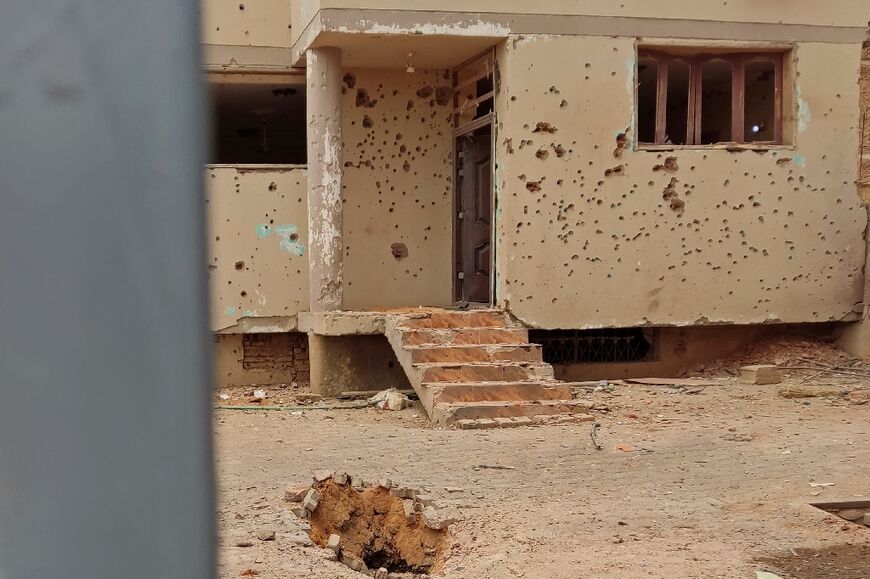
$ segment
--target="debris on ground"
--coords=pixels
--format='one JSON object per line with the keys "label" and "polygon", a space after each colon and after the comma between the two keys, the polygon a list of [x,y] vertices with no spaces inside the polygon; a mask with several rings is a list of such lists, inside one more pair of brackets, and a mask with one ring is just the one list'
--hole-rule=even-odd
{"label": "debris on ground", "polygon": [[255,401],[259,401],[264,400],[267,396],[267,394],[265,390],[261,389],[255,389],[252,394],[252,399]]}
{"label": "debris on ground", "polygon": [[740,378],[743,383],[760,385],[775,384],[781,382],[781,376],[777,367],[773,365],[748,365],[740,368]]}
{"label": "debris on ground", "polygon": [[379,392],[368,399],[369,403],[383,410],[397,411],[402,409],[411,405],[410,399],[395,388],[391,388]]}
{"label": "debris on ground", "polygon": [[787,385],[778,389],[778,394],[785,398],[809,398],[832,397],[844,396],[849,393],[848,389],[825,387],[814,387],[799,385]]}

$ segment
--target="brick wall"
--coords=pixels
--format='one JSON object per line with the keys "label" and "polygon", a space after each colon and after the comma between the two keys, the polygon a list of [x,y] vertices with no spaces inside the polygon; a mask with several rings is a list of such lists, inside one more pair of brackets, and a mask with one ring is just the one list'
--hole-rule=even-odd
{"label": "brick wall", "polygon": [[310,376],[308,345],[308,339],[306,333],[280,333],[246,334],[242,335],[242,369],[247,370],[256,370],[273,372],[288,376],[297,383],[308,383]]}

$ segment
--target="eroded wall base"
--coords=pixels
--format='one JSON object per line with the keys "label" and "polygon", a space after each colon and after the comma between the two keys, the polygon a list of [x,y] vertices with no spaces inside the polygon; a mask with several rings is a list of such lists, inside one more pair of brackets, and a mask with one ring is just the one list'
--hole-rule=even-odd
{"label": "eroded wall base", "polygon": [[345,391],[373,390],[377,391],[389,388],[410,389],[410,384],[393,351],[386,338],[382,335],[325,336],[309,334],[311,373],[311,391],[327,396],[335,396]]}
{"label": "eroded wall base", "polygon": [[309,383],[309,356],[307,335],[299,332],[254,334],[215,334],[216,387],[288,384],[305,385]]}
{"label": "eroded wall base", "polygon": [[[698,370],[706,363],[735,353],[764,338],[777,336],[813,339],[833,339],[843,326],[828,324],[792,324],[786,325],[747,325],[670,328],[659,328],[655,354],[650,361],[611,363],[554,364],[555,378],[567,381],[653,377],[675,377],[686,371]],[[870,339],[864,342],[870,346]]]}

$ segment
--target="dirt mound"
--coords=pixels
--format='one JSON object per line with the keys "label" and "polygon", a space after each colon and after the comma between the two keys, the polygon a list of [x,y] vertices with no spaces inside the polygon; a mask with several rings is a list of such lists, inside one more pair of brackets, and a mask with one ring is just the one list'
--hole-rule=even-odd
{"label": "dirt mound", "polygon": [[358,490],[349,485],[340,485],[330,479],[313,486],[321,495],[317,507],[311,514],[311,539],[320,546],[326,547],[330,534],[341,536],[340,546],[342,554],[349,554],[362,560],[369,569],[386,568],[389,572],[406,573],[434,573],[443,566],[444,559],[443,555],[447,542],[447,531],[431,529],[424,524],[421,513],[414,513],[410,518],[406,518],[403,500],[391,494],[386,488],[375,486]]}

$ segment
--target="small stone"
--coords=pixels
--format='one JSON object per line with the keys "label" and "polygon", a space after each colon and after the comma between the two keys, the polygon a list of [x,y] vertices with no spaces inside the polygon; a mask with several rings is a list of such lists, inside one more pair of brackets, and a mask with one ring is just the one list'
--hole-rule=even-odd
{"label": "small stone", "polygon": [[385,478],[380,480],[379,479],[378,486],[386,489],[390,489],[392,486],[392,482],[389,478]]}
{"label": "small stone", "polygon": [[870,527],[870,511],[863,516],[862,522],[865,526]]}
{"label": "small stone", "polygon": [[390,494],[399,498],[406,499],[413,498],[417,492],[412,489],[404,487],[395,487],[390,489]]}
{"label": "small stone", "polygon": [[303,501],[302,505],[305,510],[309,512],[313,512],[317,507],[321,496],[320,493],[313,489],[310,489]]}
{"label": "small stone", "polygon": [[512,421],[511,418],[505,417],[497,417],[493,419],[498,427],[504,428],[507,427],[513,427],[518,425]]}
{"label": "small stone", "polygon": [[295,507],[291,509],[291,512],[298,517],[306,520],[309,516],[309,511],[304,508],[305,507]]}
{"label": "small stone", "polygon": [[528,426],[534,423],[531,418],[526,416],[519,416],[512,419],[518,426]]}
{"label": "small stone", "polygon": [[415,502],[425,507],[432,506],[435,500],[429,495],[423,494],[418,494],[414,499]]}
{"label": "small stone", "polygon": [[342,553],[341,558],[341,562],[348,567],[355,571],[363,572],[368,570],[366,565],[364,561],[360,558],[348,553]]}
{"label": "small stone", "polygon": [[327,544],[327,548],[333,550],[337,556],[340,552],[340,547],[341,539],[340,535],[336,534],[331,534],[328,539]]}
{"label": "small stone", "polygon": [[331,478],[333,475],[332,471],[324,470],[320,470],[322,471],[317,471],[314,475],[314,482],[317,483],[325,481]]}
{"label": "small stone", "polygon": [[449,493],[457,493],[464,492],[465,489],[461,487],[446,487],[445,490]]}
{"label": "small stone", "polygon": [[870,388],[862,387],[851,391],[849,394],[849,399],[852,404],[860,405],[870,402]]}
{"label": "small stone", "polygon": [[427,507],[423,512],[423,520],[425,525],[430,528],[436,530],[441,530],[446,528],[450,525],[459,520],[460,516],[458,512],[455,508],[449,508],[437,510],[431,507]]}
{"label": "small stone", "polygon": [[846,509],[839,511],[838,515],[842,518],[851,521],[856,521],[864,518],[864,513],[862,510],[854,509]]}
{"label": "small stone", "polygon": [[351,479],[351,486],[355,489],[359,489],[363,488],[363,481],[360,477],[352,476]]}
{"label": "small stone", "polygon": [[349,478],[346,473],[338,473],[333,476],[334,482],[339,485],[347,485]]}
{"label": "small stone", "polygon": [[235,544],[236,547],[240,547],[244,548],[253,546],[253,542],[245,540],[244,541],[240,541]]}
{"label": "small stone", "polygon": [[261,529],[256,532],[256,537],[261,541],[274,541],[276,536],[276,531],[269,529]]}
{"label": "small stone", "polygon": [[407,499],[403,500],[403,507],[405,519],[408,524],[414,524],[416,521],[416,512],[415,508],[414,501]]}
{"label": "small stone", "polygon": [[306,547],[312,547],[314,544],[310,537],[307,533],[301,532],[292,535],[288,538],[290,542],[299,546]]}
{"label": "small stone", "polygon": [[781,382],[781,377],[778,368],[773,365],[753,365],[740,367],[740,377],[742,382],[749,384],[763,385],[768,384],[775,384]]}
{"label": "small stone", "polygon": [[284,497],[285,501],[292,502],[301,502],[304,498],[307,493],[310,489],[310,486],[301,485],[297,485],[289,488],[285,492]]}
{"label": "small stone", "polygon": [[382,567],[378,569],[371,575],[375,579],[388,579],[388,571],[386,568]]}

